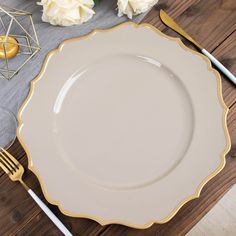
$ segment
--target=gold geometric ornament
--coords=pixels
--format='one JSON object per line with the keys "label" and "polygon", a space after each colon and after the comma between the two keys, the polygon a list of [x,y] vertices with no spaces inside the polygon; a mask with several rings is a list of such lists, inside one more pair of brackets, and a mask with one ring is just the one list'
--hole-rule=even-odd
{"label": "gold geometric ornament", "polygon": [[40,49],[38,38],[35,29],[31,13],[24,11],[12,8],[0,4],[0,78],[5,78],[9,80],[15,75],[19,72],[19,71],[25,64],[31,60],[31,59]]}

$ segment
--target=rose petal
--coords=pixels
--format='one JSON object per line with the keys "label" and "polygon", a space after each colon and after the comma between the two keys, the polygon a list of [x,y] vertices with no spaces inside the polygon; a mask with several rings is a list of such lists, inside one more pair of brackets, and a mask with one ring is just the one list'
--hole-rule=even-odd
{"label": "rose petal", "polygon": [[77,24],[81,24],[87,21],[92,18],[93,14],[95,14],[95,12],[91,9],[95,6],[93,0],[41,0],[38,4],[42,6],[43,6],[43,12],[42,19],[44,22],[48,22],[53,25],[69,26]]}

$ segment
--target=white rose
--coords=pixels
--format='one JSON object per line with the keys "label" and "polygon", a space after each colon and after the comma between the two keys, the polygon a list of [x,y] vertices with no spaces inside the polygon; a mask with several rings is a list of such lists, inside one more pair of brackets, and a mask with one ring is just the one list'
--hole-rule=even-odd
{"label": "white rose", "polygon": [[79,24],[81,24],[87,21],[92,18],[93,14],[95,13],[92,9],[94,6],[94,1],[92,0],[41,0],[38,4],[43,6],[43,12],[42,19],[43,21],[51,23],[53,25],[69,26]]}
{"label": "white rose", "polygon": [[148,10],[155,5],[158,1],[159,0],[118,0],[118,4],[117,2],[118,8],[118,16],[120,16],[124,15],[124,14],[128,16],[128,18],[132,19],[133,15],[136,15],[144,12]]}

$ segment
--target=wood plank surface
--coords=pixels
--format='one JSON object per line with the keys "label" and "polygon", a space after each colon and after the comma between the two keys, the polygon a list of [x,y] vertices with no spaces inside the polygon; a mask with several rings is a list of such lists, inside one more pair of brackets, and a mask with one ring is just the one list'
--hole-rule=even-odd
{"label": "wood plank surface", "polygon": [[[235,46],[236,38],[236,29],[224,42],[213,51],[213,55],[219,59],[224,65],[232,71],[236,72],[236,44]],[[235,86],[226,79],[223,79],[222,82],[224,97],[224,99],[228,107],[232,107],[236,101],[236,97]],[[236,140],[236,136],[235,138],[232,140]],[[236,16],[236,11],[235,14]]]}
{"label": "wood plank surface", "polygon": [[[161,225],[156,224],[148,229],[140,230],[118,225],[111,225],[103,227],[91,220],[68,217],[59,212],[58,208],[50,205],[55,213],[75,235],[88,235],[92,236],[97,235],[112,236],[125,235],[129,236],[180,235],[185,235],[218,201],[236,182],[236,158],[232,158],[236,155],[236,88],[222,76],[223,94],[226,104],[231,108],[228,117],[228,127],[232,142],[232,148],[227,157],[227,162],[223,171],[209,182],[204,188],[199,199],[193,200],[184,206],[170,222]],[[169,35],[180,37],[161,23],[159,17],[159,9],[163,8],[188,32],[225,64],[236,75],[236,5],[235,0],[175,0],[161,0],[157,6],[149,13],[144,22],[152,24]],[[28,235],[62,235],[40,209],[36,205],[19,184],[10,182],[0,169],[0,236],[17,235],[23,236]],[[25,176],[25,180],[42,199],[45,200],[43,196],[37,179],[28,169]],[[17,140],[11,148],[11,153],[17,157],[27,169],[27,157]]]}

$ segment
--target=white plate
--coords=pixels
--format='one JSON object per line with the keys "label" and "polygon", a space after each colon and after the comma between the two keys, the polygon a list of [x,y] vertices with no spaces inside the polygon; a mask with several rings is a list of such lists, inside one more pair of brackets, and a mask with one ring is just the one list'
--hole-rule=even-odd
{"label": "white plate", "polygon": [[38,176],[46,198],[50,202],[58,205],[63,213],[73,216],[93,218],[101,224],[118,223],[140,228],[149,227],[153,222],[163,223],[172,218],[183,204],[192,199],[198,197],[204,184],[221,170],[225,163],[225,154],[229,149],[230,144],[226,127],[226,117],[227,109],[223,102],[219,75],[211,68],[208,60],[199,54],[188,49],[178,40],[166,36],[150,26],[128,23],[105,32],[95,31],[85,38],[68,40],[57,49],[50,53],[39,76],[33,81],[31,91],[19,114],[20,125],[18,129],[18,136],[27,151],[30,162],[29,167]]}

